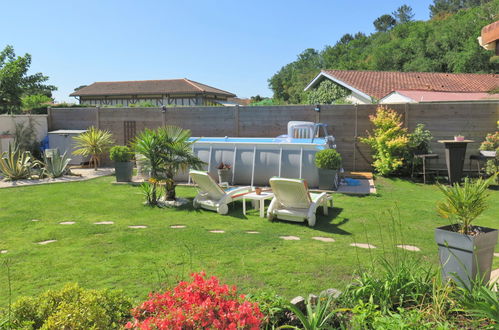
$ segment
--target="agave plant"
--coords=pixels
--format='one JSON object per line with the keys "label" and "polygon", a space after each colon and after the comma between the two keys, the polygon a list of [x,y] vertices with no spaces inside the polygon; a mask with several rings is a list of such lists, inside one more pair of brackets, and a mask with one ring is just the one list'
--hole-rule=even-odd
{"label": "agave plant", "polygon": [[15,146],[13,147],[10,143],[9,145],[8,151],[2,153],[0,160],[0,172],[6,179],[10,180],[14,180],[27,179],[31,177],[31,173],[32,169],[36,166],[38,162],[32,158],[30,151],[21,151]]}
{"label": "agave plant", "polygon": [[58,149],[54,149],[50,157],[48,157],[46,151],[43,155],[44,165],[44,173],[52,178],[57,178],[67,174],[69,170],[68,166],[71,159],[67,157],[66,153],[61,155]]}
{"label": "agave plant", "polygon": [[86,156],[90,156],[90,165],[94,164],[93,165],[96,171],[100,163],[100,155],[106,152],[110,147],[113,143],[112,134],[108,131],[98,129],[94,127],[90,127],[87,132],[81,134],[77,136],[73,137],[75,144],[76,150],[73,151],[73,154],[77,155]]}

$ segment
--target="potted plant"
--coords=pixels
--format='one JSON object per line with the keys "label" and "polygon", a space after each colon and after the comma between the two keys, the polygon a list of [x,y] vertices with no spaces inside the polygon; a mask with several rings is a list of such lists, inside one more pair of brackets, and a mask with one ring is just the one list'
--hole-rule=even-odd
{"label": "potted plant", "polygon": [[477,279],[487,283],[490,277],[493,255],[498,236],[497,229],[471,225],[472,223],[488,206],[487,202],[488,194],[487,190],[489,186],[495,179],[495,175],[487,180],[479,179],[473,182],[467,177],[462,185],[457,184],[450,186],[438,185],[439,190],[445,195],[445,200],[437,204],[437,211],[442,218],[450,219],[454,223],[437,228],[435,232],[435,238],[439,248],[439,255],[442,268],[442,276],[444,280],[454,279],[459,284],[468,287]]}
{"label": "potted plant", "polygon": [[110,159],[115,162],[115,173],[117,182],[131,182],[133,173],[133,162],[131,161],[133,158],[133,154],[130,148],[126,146],[115,146],[110,149]]}
{"label": "potted plant", "polygon": [[219,181],[219,183],[227,182],[227,184],[230,180],[230,173],[231,165],[227,163],[222,162],[217,166]]}
{"label": "potted plant", "polygon": [[337,190],[338,186],[338,172],[341,167],[342,158],[340,154],[334,149],[325,149],[316,153],[315,158],[315,164],[318,168],[319,182],[319,188],[325,190]]}

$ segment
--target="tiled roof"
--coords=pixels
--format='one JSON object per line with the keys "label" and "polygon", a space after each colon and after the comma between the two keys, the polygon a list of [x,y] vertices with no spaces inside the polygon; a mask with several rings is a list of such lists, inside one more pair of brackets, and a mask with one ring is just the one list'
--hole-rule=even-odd
{"label": "tiled roof", "polygon": [[378,71],[358,71],[336,70],[322,70],[321,72],[338,80],[372,97],[379,99],[396,90],[418,90],[431,91],[454,92],[487,92],[499,87],[499,75],[495,74],[461,74],[441,73],[419,72],[400,72]]}
{"label": "tiled roof", "polygon": [[82,88],[70,94],[70,96],[93,96],[116,95],[142,95],[165,94],[199,94],[203,93],[220,95],[228,97],[235,97],[235,94],[200,83],[185,78],[183,79],[159,80],[129,81],[109,82],[96,82],[88,86]]}

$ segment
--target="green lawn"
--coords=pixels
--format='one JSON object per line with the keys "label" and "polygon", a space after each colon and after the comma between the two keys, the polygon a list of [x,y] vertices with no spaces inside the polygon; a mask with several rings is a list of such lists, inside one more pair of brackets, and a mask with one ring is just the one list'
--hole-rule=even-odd
{"label": "green lawn", "polygon": [[[315,292],[331,287],[341,288],[351,280],[353,271],[361,267],[369,267],[381,254],[421,257],[421,261],[437,265],[437,252],[433,237],[433,228],[447,223],[435,214],[435,203],[442,197],[435,186],[381,178],[377,181],[378,195],[359,197],[340,195],[335,196],[335,206],[328,216],[318,216],[318,226],[311,228],[291,222],[270,222],[258,217],[258,212],[251,209],[247,217],[242,215],[242,204],[236,203],[227,217],[214,212],[193,210],[191,205],[180,209],[153,209],[142,205],[142,198],[137,187],[110,184],[114,177],[105,177],[90,181],[4,189],[0,189],[0,250],[9,250],[7,254],[0,254],[0,262],[9,261],[14,300],[21,295],[33,295],[50,288],[60,287],[67,282],[78,282],[86,288],[122,288],[132,297],[143,300],[149,291],[174,284],[192,271],[205,270],[208,274],[219,276],[224,282],[237,285],[243,293],[263,288],[272,288],[287,297]],[[478,219],[477,224],[498,228],[499,204],[499,191],[491,191],[490,208]],[[0,268],[0,307],[5,307],[8,301],[7,269],[3,264]],[[393,247],[399,243],[415,245],[421,248],[421,252],[407,252]],[[178,187],[178,196],[192,198],[196,192],[194,188]],[[355,242],[373,244],[379,248],[372,251],[348,246]],[[301,241],[286,241],[279,239],[280,234],[300,236]],[[326,243],[310,239],[314,236],[333,237],[335,243]],[[34,243],[55,238],[57,242],[42,246]],[[147,229],[129,229],[128,225],[147,225]],[[170,229],[172,224],[185,224],[186,229]],[[114,221],[114,225],[94,225],[98,221]],[[225,234],[215,234],[207,231],[216,229],[225,230]],[[76,221],[75,225],[59,225],[63,221]],[[246,234],[246,230],[256,230],[261,234]],[[391,209],[396,215],[396,221],[388,214]],[[495,268],[499,267],[499,258],[495,258]]]}

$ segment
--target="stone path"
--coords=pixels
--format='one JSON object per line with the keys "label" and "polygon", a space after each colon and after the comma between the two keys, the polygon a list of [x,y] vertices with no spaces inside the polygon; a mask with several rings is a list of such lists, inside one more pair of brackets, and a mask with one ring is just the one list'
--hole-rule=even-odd
{"label": "stone path", "polygon": [[8,251],[9,250],[0,250],[0,254],[6,254]]}
{"label": "stone path", "polygon": [[64,221],[66,222],[61,222],[58,224],[65,225],[72,225],[76,223],[77,222],[71,221]]}
{"label": "stone path", "polygon": [[47,240],[45,241],[38,242],[35,244],[44,245],[48,244],[58,241],[56,240]]}
{"label": "stone path", "polygon": [[171,225],[170,228],[177,229],[186,228],[186,226],[184,225]]}
{"label": "stone path", "polygon": [[261,232],[255,231],[246,231],[247,234],[258,234]]}
{"label": "stone path", "polygon": [[494,253],[494,257],[499,257],[499,253]]}
{"label": "stone path", "polygon": [[208,232],[213,233],[225,233],[225,231],[223,230],[211,230]]}
{"label": "stone path", "polygon": [[322,237],[318,236],[320,237],[312,237],[312,239],[324,242],[334,242],[336,241],[332,238],[326,237]]}
{"label": "stone path", "polygon": [[34,222],[38,222],[41,220],[37,219],[33,219],[30,221]]}
{"label": "stone path", "polygon": [[3,181],[0,180],[0,188],[4,188],[35,185],[44,184],[59,183],[68,182],[83,181],[99,177],[104,176],[110,175],[114,173],[114,168],[101,168],[96,171],[92,169],[86,168],[72,168],[71,171],[79,176],[64,176],[60,178],[54,178],[56,179],[49,178],[30,180]]}
{"label": "stone path", "polygon": [[418,252],[422,250],[419,247],[410,245],[397,245],[398,248],[404,249],[408,251]]}
{"label": "stone path", "polygon": [[367,249],[374,249],[377,247],[375,246],[370,244],[362,243],[351,243],[350,246],[355,247]]}
{"label": "stone path", "polygon": [[300,240],[300,238],[296,236],[280,236],[278,237],[284,240]]}
{"label": "stone path", "polygon": [[112,221],[103,221],[101,222],[96,222],[93,224],[100,225],[111,225],[115,223]]}
{"label": "stone path", "polygon": [[144,229],[148,227],[144,225],[130,225],[132,226],[128,226],[128,228],[135,229]]}

